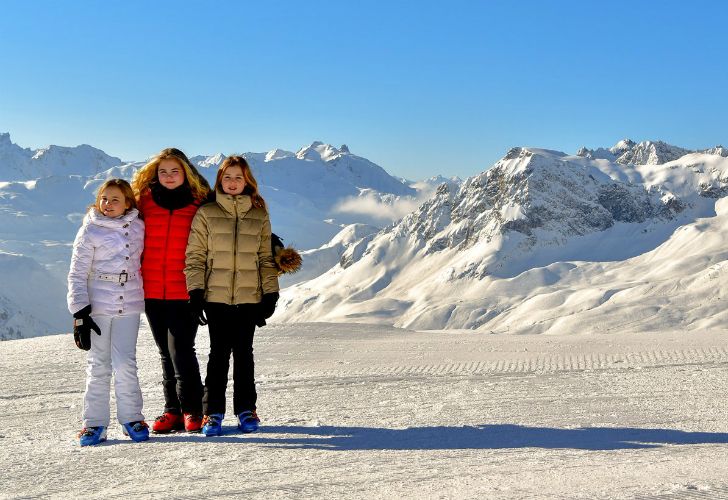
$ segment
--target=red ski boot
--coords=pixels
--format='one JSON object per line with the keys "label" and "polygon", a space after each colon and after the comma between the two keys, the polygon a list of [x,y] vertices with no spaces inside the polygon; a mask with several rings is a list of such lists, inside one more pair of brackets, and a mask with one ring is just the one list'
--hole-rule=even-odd
{"label": "red ski boot", "polygon": [[152,429],[152,433],[168,433],[174,431],[185,430],[185,424],[182,416],[183,415],[169,412],[165,412],[160,416],[155,419]]}
{"label": "red ski boot", "polygon": [[184,421],[184,427],[187,432],[200,432],[202,427],[202,416],[195,414],[186,413],[183,415]]}

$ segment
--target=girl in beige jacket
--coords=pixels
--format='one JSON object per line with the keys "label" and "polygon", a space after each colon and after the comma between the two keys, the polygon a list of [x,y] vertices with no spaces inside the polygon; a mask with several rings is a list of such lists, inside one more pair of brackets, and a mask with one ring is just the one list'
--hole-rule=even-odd
{"label": "girl in beige jacket", "polygon": [[251,432],[257,430],[259,422],[256,412],[256,393],[254,375],[253,339],[256,323],[273,315],[278,297],[278,272],[271,253],[271,225],[265,202],[258,192],[257,183],[246,160],[238,155],[226,159],[218,170],[214,189],[216,201],[202,206],[194,217],[187,246],[185,274],[192,308],[200,324],[208,323],[210,338],[210,350],[203,400],[203,433],[208,436],[222,434],[222,422],[226,408],[225,395],[231,352],[235,360],[233,369],[234,397],[233,407],[240,431]]}

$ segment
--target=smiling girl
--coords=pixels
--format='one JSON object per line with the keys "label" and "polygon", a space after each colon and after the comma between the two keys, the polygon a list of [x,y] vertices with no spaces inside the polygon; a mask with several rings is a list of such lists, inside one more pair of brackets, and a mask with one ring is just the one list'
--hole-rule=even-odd
{"label": "smiling girl", "polygon": [[195,432],[200,430],[202,418],[202,384],[195,349],[195,341],[198,324],[191,314],[188,295],[183,272],[186,246],[192,218],[209,193],[209,185],[182,151],[167,147],[136,173],[133,183],[141,214],[146,224],[145,247],[142,263],[145,297],[145,312],[160,354],[165,404],[164,412],[154,421],[153,432],[164,433],[180,430]]}
{"label": "smiling girl", "polygon": [[139,219],[134,196],[130,185],[122,179],[110,179],[99,188],[95,204],[90,208],[75,239],[68,281],[68,307],[74,318],[74,338],[78,347],[87,351],[87,378],[83,412],[83,428],[79,435],[81,446],[95,445],[105,440],[110,419],[110,384],[113,373],[118,417],[124,433],[136,441],[145,441],[149,435],[142,411],[142,396],[137,375],[136,346],[141,313],[144,308],[140,261],[144,240],[144,223]]}
{"label": "smiling girl", "polygon": [[233,381],[233,407],[239,429],[244,432],[252,432],[258,429],[259,419],[256,412],[257,396],[254,375],[253,340],[256,323],[273,315],[278,296],[278,272],[272,256],[271,241],[271,226],[268,212],[246,159],[240,156],[231,156],[222,163],[217,174],[215,186],[215,202],[204,205],[197,213],[193,221],[187,248],[185,275],[193,309],[202,321],[209,320],[210,348],[203,402],[204,420],[203,433],[208,436],[220,435],[226,406],[225,397],[231,352],[234,358]]}

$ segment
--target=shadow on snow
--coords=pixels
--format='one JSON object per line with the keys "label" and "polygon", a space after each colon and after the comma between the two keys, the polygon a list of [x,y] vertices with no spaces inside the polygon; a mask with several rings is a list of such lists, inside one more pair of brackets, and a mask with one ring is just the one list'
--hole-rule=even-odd
{"label": "shadow on snow", "polygon": [[239,442],[255,443],[275,447],[343,451],[356,450],[445,450],[537,448],[556,449],[603,450],[657,448],[665,445],[676,445],[728,443],[728,433],[692,432],[670,429],[619,428],[595,427],[567,429],[543,427],[532,427],[508,424],[455,427],[415,427],[402,429],[326,426],[317,427],[297,426],[264,426],[259,433],[243,435],[227,427],[224,436],[217,437],[193,436],[180,434],[169,436],[164,439],[176,442],[195,441],[230,443]]}

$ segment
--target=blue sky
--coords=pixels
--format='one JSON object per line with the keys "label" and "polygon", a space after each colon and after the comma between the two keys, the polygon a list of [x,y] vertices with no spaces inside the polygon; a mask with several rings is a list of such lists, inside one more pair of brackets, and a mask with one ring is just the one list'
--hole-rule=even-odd
{"label": "blue sky", "polygon": [[12,140],[24,147],[90,144],[124,159],[143,159],[166,146],[178,146],[190,154],[262,152],[276,147],[293,150],[317,140],[337,145],[346,143],[352,152],[376,162],[393,174],[416,179],[436,174],[468,176],[484,170],[514,146],[534,146],[573,152],[581,146],[610,146],[622,138],[661,140],[692,149],[728,143],[728,37],[724,36],[728,5],[721,1],[539,1],[361,1],[175,2],[3,1],[0,18],[0,131],[10,132]]}

